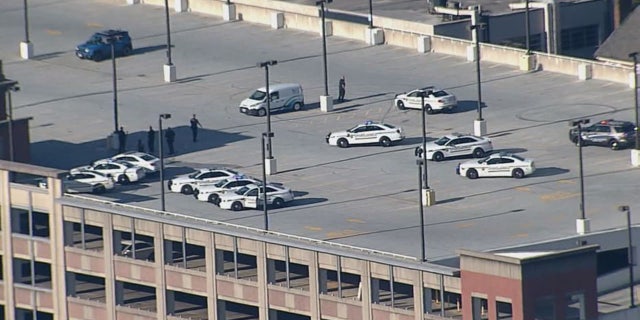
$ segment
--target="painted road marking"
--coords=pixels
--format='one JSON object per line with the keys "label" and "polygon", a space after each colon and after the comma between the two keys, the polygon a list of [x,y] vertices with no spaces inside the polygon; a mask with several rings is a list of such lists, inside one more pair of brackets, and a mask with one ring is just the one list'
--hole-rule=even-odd
{"label": "painted road marking", "polygon": [[91,23],[87,23],[87,27],[94,28],[104,28],[104,26],[102,24],[93,22],[89,22]]}
{"label": "painted road marking", "polygon": [[46,33],[50,35],[60,35],[63,33],[60,30],[46,29]]}
{"label": "painted road marking", "polygon": [[361,223],[361,224],[365,223],[365,221],[360,219],[353,218],[349,218],[345,220],[348,222],[355,223]]}
{"label": "painted road marking", "polygon": [[515,188],[515,190],[520,191],[527,192],[531,191],[531,188],[529,187],[519,187]]}
{"label": "painted road marking", "polygon": [[567,199],[574,197],[578,195],[578,193],[574,193],[558,191],[558,192],[547,194],[540,196],[540,199],[544,201],[562,200]]}
{"label": "painted road marking", "polygon": [[527,233],[517,233],[519,234],[515,234],[514,237],[519,238],[524,238],[529,237],[529,234]]}
{"label": "painted road marking", "polygon": [[305,226],[304,229],[312,231],[320,231],[324,228],[320,227],[310,226]]}

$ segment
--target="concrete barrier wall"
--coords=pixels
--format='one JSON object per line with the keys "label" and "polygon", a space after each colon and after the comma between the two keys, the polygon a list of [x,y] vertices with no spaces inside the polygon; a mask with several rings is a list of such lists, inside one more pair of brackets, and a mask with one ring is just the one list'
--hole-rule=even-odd
{"label": "concrete barrier wall", "polygon": [[[433,26],[415,22],[384,17],[374,16],[375,27],[382,28],[384,32],[385,44],[418,50],[418,36],[425,35],[431,37],[431,52],[467,58],[467,47],[474,44],[470,41],[462,39],[435,35]],[[270,25],[272,13],[280,12],[284,14],[285,27],[319,34],[321,29],[318,7],[270,0],[235,0],[231,2],[236,6],[237,17],[242,20],[259,24]],[[629,84],[629,75],[632,71],[630,67],[609,64],[601,62],[536,52],[538,68],[546,71],[560,73],[578,77],[579,67],[584,64],[589,65],[592,71],[592,79]],[[481,59],[490,62],[504,64],[517,67],[526,51],[521,49],[489,44],[481,44]],[[333,35],[359,41],[366,41],[367,25],[338,20],[331,20],[333,24]],[[188,0],[189,11],[218,16],[222,16],[222,5],[225,0]],[[144,4],[164,6],[164,0],[140,0]],[[466,22],[447,24],[456,30],[463,27]],[[168,0],[170,8],[174,8],[175,0]],[[126,0],[120,0],[122,4]]]}

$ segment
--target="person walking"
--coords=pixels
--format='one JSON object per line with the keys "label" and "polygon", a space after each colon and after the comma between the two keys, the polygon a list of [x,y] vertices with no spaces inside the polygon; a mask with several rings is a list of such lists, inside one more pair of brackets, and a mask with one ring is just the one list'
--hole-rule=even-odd
{"label": "person walking", "polygon": [[172,155],[175,153],[174,147],[175,137],[175,132],[170,128],[172,127],[168,127],[165,133],[166,142],[167,142],[169,149],[169,154]]}
{"label": "person walking", "polygon": [[346,91],[346,83],[345,78],[346,77],[342,76],[339,81],[339,96],[338,98],[339,102],[343,102],[344,100],[345,95]]}
{"label": "person walking", "polygon": [[149,128],[149,130],[147,133],[147,144],[149,152],[149,153],[153,153],[154,152],[155,140],[155,132],[152,127],[151,125]]}
{"label": "person walking", "polygon": [[126,134],[122,126],[121,126],[119,130],[117,131],[118,139],[118,145],[119,153],[123,153],[126,149]]}
{"label": "person walking", "polygon": [[198,126],[202,128],[202,126],[198,119],[196,118],[196,114],[193,114],[193,116],[190,120],[190,126],[192,133],[193,142],[197,142],[198,128]]}

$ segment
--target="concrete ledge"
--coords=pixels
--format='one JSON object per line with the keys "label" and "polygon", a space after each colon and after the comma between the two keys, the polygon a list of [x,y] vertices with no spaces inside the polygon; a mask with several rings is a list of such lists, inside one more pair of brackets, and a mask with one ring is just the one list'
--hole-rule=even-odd
{"label": "concrete ledge", "polygon": [[223,20],[228,21],[235,21],[236,19],[236,8],[235,4],[228,4],[224,3],[222,6],[222,10]]}
{"label": "concrete ledge", "polygon": [[431,51],[431,38],[430,36],[426,36],[420,35],[422,36],[418,36],[417,42],[418,41],[417,51],[420,53],[426,53]]}
{"label": "concrete ledge", "polygon": [[589,64],[579,64],[578,67],[578,79],[583,81],[586,80],[590,80],[592,77],[592,66]]}
{"label": "concrete ledge", "polygon": [[271,28],[274,29],[280,29],[284,27],[284,13],[280,12],[272,12],[271,15],[271,22],[270,20]]}

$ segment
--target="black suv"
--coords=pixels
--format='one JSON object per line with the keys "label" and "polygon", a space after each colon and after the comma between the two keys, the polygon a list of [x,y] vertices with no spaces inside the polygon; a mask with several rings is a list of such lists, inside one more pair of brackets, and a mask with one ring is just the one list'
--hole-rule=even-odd
{"label": "black suv", "polygon": [[[589,126],[582,127],[582,145],[597,145],[606,146],[614,150],[617,150],[625,148],[635,143],[635,126],[632,122],[609,119],[607,120],[603,120]],[[577,145],[578,141],[578,128],[572,128],[569,132],[569,139]]]}
{"label": "black suv", "polygon": [[88,59],[96,61],[100,61],[107,58],[111,58],[111,41],[113,41],[115,56],[128,56],[132,51],[132,42],[128,32],[121,30],[104,30],[104,31],[94,33],[91,38],[84,43],[77,46],[76,49],[76,56],[82,59]]}

